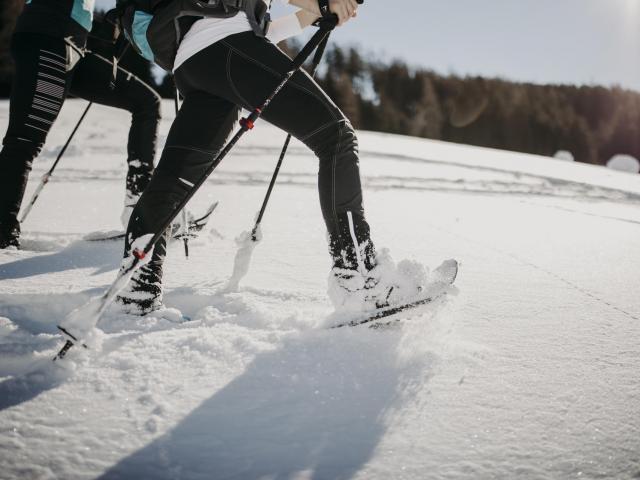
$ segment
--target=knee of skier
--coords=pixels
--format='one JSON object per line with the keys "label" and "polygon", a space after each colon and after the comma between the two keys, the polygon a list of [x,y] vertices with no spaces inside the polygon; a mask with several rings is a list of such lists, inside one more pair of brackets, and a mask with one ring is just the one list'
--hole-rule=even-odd
{"label": "knee of skier", "polygon": [[341,119],[326,126],[309,137],[306,142],[308,146],[312,149],[319,159],[321,163],[328,162],[357,161],[358,155],[358,142],[355,130],[349,121],[345,119]]}
{"label": "knee of skier", "polygon": [[136,100],[134,107],[131,111],[134,121],[139,121],[143,120],[146,121],[159,122],[161,115],[161,97],[154,91],[149,89]]}
{"label": "knee of skier", "polygon": [[9,164],[23,167],[30,171],[32,166],[33,161],[40,153],[44,143],[23,138],[13,137],[6,137],[3,142],[3,146],[1,154],[2,158],[1,166],[5,167],[9,167]]}

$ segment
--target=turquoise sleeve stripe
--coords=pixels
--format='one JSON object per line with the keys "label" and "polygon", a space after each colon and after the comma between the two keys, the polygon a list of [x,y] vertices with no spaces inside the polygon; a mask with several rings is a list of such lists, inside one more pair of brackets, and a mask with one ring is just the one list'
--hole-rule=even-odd
{"label": "turquoise sleeve stripe", "polygon": [[95,0],[74,0],[74,1],[71,13],[71,18],[79,24],[88,31],[90,31],[92,26],[93,14]]}
{"label": "turquoise sleeve stripe", "polygon": [[133,41],[142,56],[149,61],[154,61],[154,56],[146,36],[149,25],[154,15],[137,10],[135,13],[132,28]]}

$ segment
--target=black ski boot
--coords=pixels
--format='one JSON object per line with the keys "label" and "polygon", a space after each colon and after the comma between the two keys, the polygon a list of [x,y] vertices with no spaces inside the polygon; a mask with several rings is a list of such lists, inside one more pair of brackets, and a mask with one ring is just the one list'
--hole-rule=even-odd
{"label": "black ski boot", "polygon": [[386,248],[377,253],[370,236],[370,229],[365,219],[361,215],[348,213],[338,216],[337,227],[330,235],[330,251],[334,264],[329,279],[329,295],[336,310],[359,311],[370,311],[400,304],[415,299],[426,284],[427,270],[416,261],[404,260],[396,265]]}
{"label": "black ski boot", "polygon": [[138,160],[132,160],[128,162],[128,170],[126,180],[126,187],[124,207],[121,217],[122,224],[126,230],[130,216],[142,193],[149,183],[153,172],[153,165],[145,164]]}
{"label": "black ski boot", "polygon": [[362,215],[347,212],[337,216],[335,230],[329,234],[329,250],[334,263],[329,278],[329,295],[336,309],[359,309],[364,304],[375,309],[387,305],[386,293],[381,294],[377,290],[379,280],[374,274],[377,263],[375,247],[370,237],[370,227]]}
{"label": "black ski boot", "polygon": [[116,297],[116,302],[121,305],[123,312],[133,315],[144,316],[163,308],[162,297],[162,286],[163,266],[164,258],[166,254],[166,244],[167,234],[155,245],[151,261],[136,271],[125,289]]}
{"label": "black ski boot", "polygon": [[11,247],[20,248],[20,244],[19,240],[20,234],[20,226],[19,222],[15,221],[6,221],[0,223],[0,249],[5,249]]}

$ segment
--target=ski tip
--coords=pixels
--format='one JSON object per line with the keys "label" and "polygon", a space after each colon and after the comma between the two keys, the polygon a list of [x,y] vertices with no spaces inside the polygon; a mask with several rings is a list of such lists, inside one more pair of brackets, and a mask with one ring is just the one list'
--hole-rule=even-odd
{"label": "ski tip", "polygon": [[209,217],[214,211],[217,207],[218,209],[218,204],[221,202],[218,200],[214,201],[209,208],[209,210],[207,210],[200,220],[204,220],[204,219]]}
{"label": "ski tip", "polygon": [[57,325],[58,330],[65,336],[68,337],[68,341],[76,342],[78,341],[76,337],[63,327],[59,325]]}
{"label": "ski tip", "polygon": [[434,280],[438,282],[453,284],[458,276],[459,270],[459,262],[454,259],[450,259],[443,261],[441,265],[437,267],[434,271]]}

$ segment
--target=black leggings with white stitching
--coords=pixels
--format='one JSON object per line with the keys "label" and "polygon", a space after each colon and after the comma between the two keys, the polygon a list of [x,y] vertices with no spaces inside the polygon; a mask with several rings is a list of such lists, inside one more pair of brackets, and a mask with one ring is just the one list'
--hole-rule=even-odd
{"label": "black leggings with white stitching", "polygon": [[[176,84],[185,100],[170,130],[164,150],[155,173],[132,215],[127,238],[133,239],[156,230],[207,169],[236,125],[240,107],[251,110],[267,97],[291,65],[291,60],[278,47],[247,32],[230,36],[210,46],[196,54],[179,67],[175,73]],[[368,239],[369,231],[364,216],[359,168],[357,141],[353,127],[341,111],[308,74],[299,71],[263,113],[264,119],[291,134],[311,149],[319,159],[318,182],[321,208],[332,243],[332,253],[350,248],[344,242],[353,245],[347,223],[347,212],[351,212],[359,242]]]}

